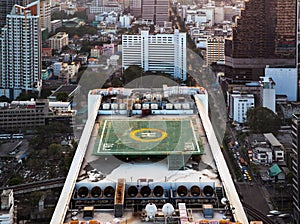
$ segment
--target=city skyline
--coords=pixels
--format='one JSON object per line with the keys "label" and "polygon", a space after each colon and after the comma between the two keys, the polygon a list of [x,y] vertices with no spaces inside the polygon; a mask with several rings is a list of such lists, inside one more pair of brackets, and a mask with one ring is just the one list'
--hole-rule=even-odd
{"label": "city skyline", "polygon": [[[240,0],[232,1],[204,0],[188,1],[146,0],[10,1],[0,1],[0,171],[0,182],[2,186],[0,217],[9,223],[24,222],[76,223],[125,222],[129,223],[154,222],[201,224],[207,222],[233,224],[254,224],[254,220],[271,223],[299,224],[299,218],[299,134],[298,127],[300,108],[299,104],[298,37],[298,0]],[[40,207],[35,207],[38,200]]]}

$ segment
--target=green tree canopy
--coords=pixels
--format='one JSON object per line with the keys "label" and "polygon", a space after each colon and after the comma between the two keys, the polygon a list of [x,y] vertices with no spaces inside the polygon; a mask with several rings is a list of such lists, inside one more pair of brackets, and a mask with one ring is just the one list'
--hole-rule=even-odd
{"label": "green tree canopy", "polygon": [[130,66],[123,72],[123,76],[126,84],[127,83],[128,83],[138,78],[142,77],[143,73],[143,70],[140,66],[136,65],[132,65]]}
{"label": "green tree canopy", "polygon": [[4,95],[3,95],[1,96],[0,97],[0,102],[10,102],[10,99],[8,98]]}
{"label": "green tree canopy", "polygon": [[64,92],[58,92],[56,96],[56,100],[59,101],[66,102],[68,99],[68,93]]}
{"label": "green tree canopy", "polygon": [[20,93],[20,94],[16,99],[16,100],[21,101],[27,101],[32,99],[30,98],[34,98],[34,99],[38,98],[38,93],[36,92],[33,92],[29,93]]}
{"label": "green tree canopy", "polygon": [[263,107],[255,107],[257,108],[252,108],[247,111],[247,121],[249,126],[253,132],[258,133],[266,133],[270,132],[276,134],[280,128],[281,122],[280,118],[271,110],[267,108]]}

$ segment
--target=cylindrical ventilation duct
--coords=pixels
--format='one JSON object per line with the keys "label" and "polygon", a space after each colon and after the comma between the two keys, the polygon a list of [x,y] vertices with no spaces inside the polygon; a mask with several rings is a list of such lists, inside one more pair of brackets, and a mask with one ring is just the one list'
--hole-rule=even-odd
{"label": "cylindrical ventilation duct", "polygon": [[155,186],[153,190],[153,192],[156,197],[160,197],[163,196],[164,192],[164,188],[163,187],[158,185],[159,186]]}
{"label": "cylindrical ventilation duct", "polygon": [[91,195],[93,198],[97,198],[101,196],[101,192],[102,192],[101,188],[97,186],[96,186],[94,187],[93,187],[91,191]]}
{"label": "cylindrical ventilation duct", "polygon": [[195,185],[191,187],[190,192],[191,190],[191,195],[195,197],[199,196],[201,192],[200,187]]}
{"label": "cylindrical ventilation duct", "polygon": [[138,194],[138,190],[136,186],[130,186],[127,191],[128,192],[128,196],[133,197],[134,197]]}
{"label": "cylindrical ventilation duct", "polygon": [[141,195],[144,197],[148,197],[150,195],[151,191],[150,187],[148,186],[143,186],[140,190]]}
{"label": "cylindrical ventilation duct", "polygon": [[78,191],[78,196],[82,198],[86,198],[88,195],[89,191],[87,187],[83,186],[79,188]]}
{"label": "cylindrical ventilation duct", "polygon": [[186,186],[182,185],[178,187],[177,190],[177,194],[182,197],[186,196],[188,192],[188,190]]}
{"label": "cylindrical ventilation duct", "polygon": [[106,186],[108,187],[105,187],[104,191],[104,195],[107,197],[113,197],[115,192],[114,188],[110,186]]}
{"label": "cylindrical ventilation duct", "polygon": [[214,190],[211,186],[207,185],[203,188],[203,194],[208,197],[210,197],[214,194]]}

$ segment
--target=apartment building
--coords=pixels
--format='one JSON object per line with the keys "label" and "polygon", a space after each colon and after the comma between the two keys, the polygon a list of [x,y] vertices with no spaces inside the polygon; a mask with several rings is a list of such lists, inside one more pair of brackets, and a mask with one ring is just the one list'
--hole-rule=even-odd
{"label": "apartment building", "polygon": [[39,1],[24,6],[15,5],[7,16],[6,19],[6,26],[2,30],[2,34],[0,38],[1,53],[0,84],[0,88],[17,89],[28,91],[32,90],[37,87],[35,86],[40,78],[41,70],[41,42],[40,19],[40,10]]}
{"label": "apartment building", "polygon": [[254,106],[255,101],[254,96],[253,94],[245,94],[234,92],[232,93],[228,93],[228,97],[227,99],[229,107],[229,117],[234,121],[240,123],[245,123],[247,119],[247,115],[246,114],[249,108],[253,108]]}
{"label": "apartment building", "polygon": [[41,28],[49,29],[48,30],[48,32],[51,32],[51,13],[50,0],[40,0],[41,23]]}
{"label": "apartment building", "polygon": [[206,41],[206,58],[205,56],[206,61],[206,65],[211,65],[212,63],[223,64],[225,63],[225,42],[223,37],[208,37]]}
{"label": "apartment building", "polygon": [[49,39],[50,43],[50,47],[55,50],[61,51],[63,47],[68,45],[69,43],[69,38],[67,33],[63,32],[60,32],[50,38]]}

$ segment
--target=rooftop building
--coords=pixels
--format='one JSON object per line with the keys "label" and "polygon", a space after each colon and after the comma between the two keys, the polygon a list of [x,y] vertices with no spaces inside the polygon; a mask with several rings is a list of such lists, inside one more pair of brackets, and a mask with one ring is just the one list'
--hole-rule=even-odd
{"label": "rooftop building", "polygon": [[[113,222],[117,220],[121,222],[140,223],[145,220],[151,223],[171,220],[182,223],[205,220],[218,221],[227,219],[226,223],[235,222],[247,224],[247,219],[218,143],[208,116],[208,96],[206,90],[200,87],[171,87],[165,85],[161,88],[154,88],[150,89],[140,88],[131,89],[121,88],[97,89],[90,91],[88,98],[88,118],[85,126],[68,175],[58,203],[50,223],[68,223],[85,221],[94,222]],[[199,162],[204,165],[207,169],[198,169]]]}

